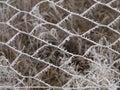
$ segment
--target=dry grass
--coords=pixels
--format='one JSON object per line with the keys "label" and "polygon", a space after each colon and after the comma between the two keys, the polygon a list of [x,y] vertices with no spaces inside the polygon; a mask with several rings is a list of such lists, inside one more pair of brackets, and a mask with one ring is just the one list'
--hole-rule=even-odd
{"label": "dry grass", "polygon": [[79,13],[79,14],[83,12],[89,8],[89,7],[95,3],[93,0],[64,0],[58,3],[58,4],[64,8],[72,12]]}
{"label": "dry grass", "polygon": [[84,55],[88,48],[89,48],[94,45],[93,43],[86,40],[82,38],[78,37],[70,37],[70,40],[69,41],[65,41],[67,42],[60,46],[69,52],[74,53],[72,54]]}
{"label": "dry grass", "polygon": [[[104,40],[105,41],[101,44],[104,45],[108,45],[112,43],[120,37],[120,35],[117,33],[106,27],[99,27],[97,28],[96,28],[92,31],[85,35],[85,37],[89,38],[89,39],[94,41],[98,43],[99,43],[99,41],[101,38],[102,36]],[[107,40],[109,43],[109,44],[106,42]],[[111,38],[111,36],[112,36],[112,37]]]}
{"label": "dry grass", "polygon": [[[22,33],[18,35],[10,44],[13,48],[14,47],[19,50],[29,54],[31,55],[34,54],[34,53],[37,49],[45,44],[45,43],[28,35],[26,34],[22,34]],[[18,41],[19,41],[19,42],[18,43]]]}
{"label": "dry grass", "polygon": [[70,34],[67,34],[67,33],[63,31],[59,28],[53,25],[47,24],[43,25],[45,24],[42,25],[38,27],[34,30],[33,35],[39,38],[49,42],[50,43],[52,43],[54,45],[58,45]]}
{"label": "dry grass", "polygon": [[69,59],[71,55],[68,54],[56,48],[50,46],[46,46],[40,50],[39,51],[35,56],[34,54],[34,57],[41,58],[43,60],[53,64],[57,66],[58,66],[62,65],[65,61]]}
{"label": "dry grass", "polygon": [[75,34],[80,34],[80,35],[84,33],[95,26],[95,24],[79,16],[75,15],[72,15],[70,16],[61,23],[60,26],[66,29]]}
{"label": "dry grass", "polygon": [[107,25],[108,24],[111,22],[120,15],[119,13],[103,5],[98,4],[97,6],[86,13],[85,16],[91,19],[92,19],[97,22],[103,24]]}
{"label": "dry grass", "polygon": [[[112,65],[111,68],[116,72],[120,73],[120,62],[118,61],[120,58],[120,39],[116,43],[115,41],[120,38],[120,19],[119,19],[111,24],[110,23],[120,15],[120,13],[104,5],[99,4],[94,7],[84,14],[84,16],[100,24],[106,25],[110,24],[110,28],[103,26],[99,26],[88,32],[88,30],[96,26],[94,23],[77,15],[73,14],[69,16],[69,11],[75,13],[80,14],[87,10],[91,6],[96,2],[93,0],[50,0],[51,2],[46,1],[42,0],[8,0],[8,4],[12,5],[18,9],[27,12],[19,12],[18,15],[14,16],[18,11],[14,9],[3,3],[0,3],[0,22],[6,22],[10,20],[10,24],[14,27],[11,27],[5,23],[0,23],[0,43],[0,59],[0,76],[4,76],[8,77],[11,72],[15,74],[15,76],[12,81],[7,81],[10,79],[3,79],[2,81],[0,77],[0,87],[5,80],[9,85],[16,84],[16,87],[35,86],[45,86],[46,88],[12,89],[0,89],[1,90],[108,90],[107,88],[103,88],[97,89],[98,88],[78,89],[72,89],[52,88],[48,87],[45,83],[46,83],[52,86],[61,87],[63,86],[69,88],[75,88],[88,86],[93,85],[92,83],[86,80],[81,85],[81,82],[85,80],[77,78],[66,84],[72,77],[72,75],[77,75],[82,77],[85,76],[85,78],[90,80],[100,85],[106,84],[104,80],[99,83],[91,76],[97,75],[100,79],[102,77],[102,71],[105,71],[103,76],[109,80],[112,78],[120,79],[120,75],[116,73],[111,71],[107,71],[106,67]],[[119,0],[109,4],[114,8],[118,8],[119,11],[120,4],[119,6],[120,1]],[[114,52],[106,47],[98,46],[97,47],[95,43],[106,46],[115,42],[115,44],[109,47],[117,52]],[[96,0],[106,4],[112,0]],[[69,35],[67,31],[72,33],[77,36],[71,36],[65,41],[64,41]],[[96,68],[98,70],[91,74],[88,73]],[[34,6],[41,1],[45,1],[39,4],[35,8]],[[75,56],[71,57],[71,53],[74,55],[81,55],[79,56]],[[18,83],[18,79],[22,80],[23,82]],[[97,65],[95,63],[101,64],[101,68]],[[59,2],[55,6],[53,2]],[[36,16],[44,20],[37,19],[35,16]],[[64,10],[58,6],[65,8],[67,10]],[[33,16],[28,13],[30,10]],[[62,19],[64,19],[67,15],[69,17],[64,20]],[[13,15],[14,17],[11,21],[10,19]],[[6,70],[7,73],[4,74],[2,73]],[[119,81],[116,85],[120,86]],[[117,32],[111,30],[115,29]],[[83,35],[81,37],[76,35]],[[5,66],[5,69],[2,67],[1,66]],[[112,89],[114,90],[120,90],[119,89]],[[51,23],[45,23],[49,21]],[[5,0],[0,0],[1,1],[7,1]],[[35,9],[32,10],[33,6]],[[12,64],[12,67],[9,65]],[[66,32],[62,30],[66,30]],[[8,41],[12,39],[12,41]],[[66,50],[64,51],[60,49]],[[89,60],[85,58],[91,59]],[[14,70],[10,69],[13,68]],[[61,70],[64,69],[65,71]],[[42,80],[43,82],[39,81]],[[22,52],[22,54],[19,53]]]}

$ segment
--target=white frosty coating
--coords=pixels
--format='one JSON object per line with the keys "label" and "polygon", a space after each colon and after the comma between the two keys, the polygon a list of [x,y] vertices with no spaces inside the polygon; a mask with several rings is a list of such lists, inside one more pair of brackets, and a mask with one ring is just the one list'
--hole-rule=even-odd
{"label": "white frosty coating", "polygon": [[[6,45],[7,46],[15,51],[19,52],[20,54],[13,62],[11,65],[5,66],[1,64],[1,61],[4,60],[4,65],[8,61],[5,57],[1,56],[0,59],[0,67],[4,68],[3,71],[8,70],[7,67],[11,68],[10,72],[13,74],[13,73],[17,75],[17,74],[24,78],[26,77],[22,75],[11,67],[16,63],[18,58],[23,54],[39,60],[49,65],[39,73],[34,76],[33,78],[41,82],[42,82],[50,88],[54,88],[58,90],[58,89],[63,90],[70,90],[74,89],[79,90],[84,90],[84,88],[89,88],[87,89],[90,90],[98,90],[97,88],[105,87],[105,84],[109,85],[106,87],[110,90],[117,90],[117,88],[120,88],[120,86],[115,85],[118,83],[120,83],[120,80],[117,82],[115,82],[114,78],[116,72],[119,76],[118,78],[120,79],[120,72],[113,71],[111,68],[112,65],[117,62],[120,62],[120,59],[116,60],[117,61],[112,61],[113,54],[111,53],[113,52],[118,53],[116,54],[120,55],[120,52],[119,52],[115,50],[111,49],[111,46],[115,44],[119,41],[120,41],[120,38],[116,40],[112,43],[107,42],[106,38],[102,37],[98,44],[97,43],[91,40],[86,37],[84,37],[84,35],[90,33],[90,31],[95,30],[93,29],[99,26],[104,26],[109,28],[113,31],[120,35],[120,32],[117,31],[110,27],[110,25],[112,25],[117,22],[120,16],[113,20],[110,24],[106,25],[103,25],[96,22],[84,16],[83,15],[87,12],[96,7],[97,7],[98,4],[104,5],[119,13],[120,13],[120,11],[110,6],[110,4],[117,0],[112,0],[108,3],[106,4],[102,3],[97,0],[94,0],[96,3],[86,10],[81,14],[71,12],[62,7],[57,4],[58,2],[62,2],[62,0],[60,0],[57,2],[56,3],[51,0],[44,0],[35,5],[31,11],[30,12],[24,11],[22,11],[13,6],[8,3],[11,0],[6,0],[6,2],[3,0],[4,1],[0,1],[0,3],[3,3],[10,7],[11,7],[19,12],[14,15],[6,22],[5,23],[17,31],[18,31],[8,42],[4,43],[5,42],[0,42],[0,44]],[[32,33],[34,30],[36,28],[42,25],[48,24],[53,25],[59,28],[63,31],[64,31],[68,34],[70,34],[57,46],[52,44],[47,41],[44,40],[36,37],[32,35]],[[8,44],[13,41],[20,33],[24,33],[46,43],[47,44],[37,49],[32,56],[28,54],[18,50],[13,47],[12,47]],[[47,45],[49,45],[59,49],[64,52],[69,54],[72,56],[59,67],[52,64],[43,60],[41,60],[38,58],[33,57],[37,52],[46,46]],[[71,33],[69,30],[64,29],[59,26],[61,23],[62,22],[70,16],[72,15],[77,15],[82,17],[83,18],[96,24],[98,26],[93,27],[93,28],[88,30],[88,31],[81,35]],[[53,66],[60,69],[61,70],[72,76],[72,77],[66,84],[61,87],[52,86],[47,83],[36,78],[36,76],[40,74],[50,68],[50,66]],[[71,53],[67,51],[60,47],[63,44],[67,41],[69,41],[71,36],[77,36],[82,38],[95,44],[95,45],[90,47],[85,53],[83,56]],[[11,21],[21,12],[28,13],[36,18],[45,22],[39,25],[38,26],[38,22],[34,22],[33,25],[35,26],[31,32],[29,33],[24,32],[16,28],[10,24],[10,20]],[[89,61],[93,62],[91,65],[91,71],[89,71],[89,77],[87,80],[85,79],[84,78],[86,76],[78,75],[78,72],[75,72],[73,67],[71,66],[67,69],[70,70],[75,74],[72,74],[63,68],[64,66],[64,65],[68,64],[72,57],[74,57],[75,56],[79,56],[84,58],[88,60]],[[47,15],[47,13],[45,11],[41,16],[37,9],[39,8],[39,4],[46,2],[46,1],[50,2],[49,6],[53,8],[57,15],[60,20],[57,24],[52,23],[45,20],[44,19],[42,15]],[[96,53],[98,52],[94,48],[98,46],[100,46],[108,49],[109,55],[108,55],[109,57],[104,57],[102,49],[100,53]],[[47,34],[51,34],[55,39],[59,37],[57,36],[56,32],[56,29],[53,29],[49,32],[42,32],[39,37],[43,37]],[[65,11],[69,12],[69,13],[66,17],[62,19],[63,18],[59,15],[60,13],[56,8],[55,6],[57,6],[61,8]],[[13,89],[14,90],[19,90],[20,87],[16,85],[12,86],[9,85],[7,86],[0,85],[0,88],[5,88],[3,87],[9,88],[9,87]],[[90,53],[93,54],[94,58],[93,57],[94,61],[86,57],[84,57]],[[87,84],[89,86],[84,87],[82,84],[86,81],[87,81],[91,82]],[[70,85],[71,82],[74,82],[73,86],[77,87],[75,88],[71,88]],[[110,63],[111,64],[108,68],[108,64],[107,59],[110,58]],[[107,46],[102,45],[102,44],[104,40],[107,44]],[[36,86],[39,88],[46,88],[48,87],[42,86]],[[20,82],[17,84],[22,83],[23,83],[23,80],[17,80]],[[24,15],[23,19],[27,22],[26,20],[26,16]],[[79,78],[83,78],[83,82],[81,82]],[[2,14],[1,11],[2,10],[0,6],[0,14]],[[29,88],[24,85],[23,89],[24,88]],[[9,73],[6,73],[10,75],[11,74],[7,71],[5,71]],[[103,63],[101,63],[101,60],[103,60]],[[102,86],[99,85],[100,82]],[[95,88],[93,89],[89,89],[90,88]],[[51,16],[55,16],[53,15],[51,14]],[[47,89],[45,90],[49,90],[51,89]],[[0,23],[4,23],[2,22],[0,22]],[[30,75],[29,77],[31,77]],[[101,90],[100,88],[99,90]],[[1,72],[0,73],[1,75]],[[76,78],[78,79],[75,79]],[[34,87],[35,89],[35,86]]]}

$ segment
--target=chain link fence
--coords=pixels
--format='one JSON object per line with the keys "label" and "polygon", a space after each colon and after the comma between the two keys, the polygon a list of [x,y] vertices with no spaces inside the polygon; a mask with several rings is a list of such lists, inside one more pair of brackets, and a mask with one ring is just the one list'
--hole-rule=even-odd
{"label": "chain link fence", "polygon": [[120,0],[0,0],[0,90],[120,90]]}

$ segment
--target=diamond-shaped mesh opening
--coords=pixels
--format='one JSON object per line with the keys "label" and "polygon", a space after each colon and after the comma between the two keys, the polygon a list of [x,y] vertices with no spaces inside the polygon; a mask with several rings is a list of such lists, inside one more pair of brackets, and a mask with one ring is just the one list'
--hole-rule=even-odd
{"label": "diamond-shaped mesh opening", "polygon": [[52,2],[44,2],[42,3],[36,7],[36,8],[33,12],[33,14],[49,22],[53,23],[57,23],[67,16],[68,14],[69,13],[65,11],[57,6]]}
{"label": "diamond-shaped mesh opening", "polygon": [[52,45],[57,45],[61,43],[68,35],[67,33],[63,31],[59,28],[55,26],[48,24],[44,24],[46,25],[42,25],[38,27],[34,30],[33,35],[37,36],[37,37],[49,42],[50,43],[54,44]]}
{"label": "diamond-shaped mesh opening", "polygon": [[95,26],[95,24],[79,16],[75,15],[72,15],[70,16],[62,22],[61,22],[60,26],[66,29],[75,34],[83,34],[84,33]]}
{"label": "diamond-shaped mesh opening", "polygon": [[12,62],[13,61],[14,61],[16,57],[17,57],[19,53],[10,48],[9,47],[2,44],[0,44],[0,54],[1,52],[3,57],[4,56],[8,59],[11,64]]}
{"label": "diamond-shaped mesh opening", "polygon": [[42,22],[43,21],[41,21],[34,17],[29,14],[25,13],[19,13],[15,18],[10,21],[10,24],[14,26],[16,28],[20,30],[28,33],[31,32],[34,27]]}
{"label": "diamond-shaped mesh opening", "polygon": [[45,46],[45,47],[38,51],[38,52],[35,56],[35,57],[40,58],[43,60],[53,64],[57,66],[60,66],[61,65],[70,58],[70,55],[64,52],[59,49],[49,46]]}
{"label": "diamond-shaped mesh opening", "polygon": [[78,37],[70,37],[68,41],[67,41],[62,45],[60,46],[69,52],[74,54],[78,54],[83,55],[88,49],[89,48],[94,45],[93,43],[85,39]]}
{"label": "diamond-shaped mesh opening", "polygon": [[90,67],[91,62],[89,60],[85,59],[82,57],[74,57],[70,60],[68,61],[66,61],[64,65],[62,65],[63,70],[64,69],[70,73],[76,75],[76,74],[79,75],[87,75],[89,72],[91,65]]}
{"label": "diamond-shaped mesh opening", "polygon": [[54,67],[50,67],[49,69],[41,73],[37,78],[51,85],[52,86],[62,86],[69,81],[67,80],[70,80],[71,76],[65,72],[59,69]]}
{"label": "diamond-shaped mesh opening", "polygon": [[[13,68],[23,75],[26,76],[33,76],[40,72],[40,71],[46,67],[47,67],[47,64],[46,64],[42,62],[32,58],[25,55],[21,55],[18,59],[17,62],[13,67]],[[22,67],[21,68],[21,66],[22,66]]]}
{"label": "diamond-shaped mesh opening", "polygon": [[115,0],[115,1],[111,3],[111,6],[116,9],[120,11],[120,0]]}
{"label": "diamond-shaped mesh opening", "polygon": [[119,13],[104,5],[98,4],[94,7],[94,8],[90,10],[86,13],[83,15],[90,19],[92,19],[97,22],[105,25],[109,24],[111,22],[120,15]]}
{"label": "diamond-shaped mesh opening", "polygon": [[17,31],[8,26],[9,25],[4,24],[0,24],[0,42],[6,42],[12,38],[17,32]]}
{"label": "diamond-shaped mesh opening", "polygon": [[41,1],[44,1],[42,0],[33,0],[35,1],[31,0],[9,0],[9,2],[8,3],[17,8],[24,11],[28,11],[32,10],[32,9],[35,5]]}
{"label": "diamond-shaped mesh opening", "polygon": [[0,3],[0,22],[6,22],[16,13],[18,12],[14,9],[10,7],[3,3]]}
{"label": "diamond-shaped mesh opening", "polygon": [[[84,35],[86,36],[84,37],[88,37],[87,38],[96,42],[103,45],[108,45],[112,43],[120,37],[120,35],[117,33],[106,27],[98,27],[88,33]],[[112,36],[112,37],[111,38],[111,36]],[[101,42],[100,43],[100,41],[101,41]]]}
{"label": "diamond-shaped mesh opening", "polygon": [[33,37],[26,34],[22,34],[22,33],[18,35],[14,38],[14,39],[10,44],[11,46],[15,48],[24,52],[25,53],[27,53],[31,55],[39,48],[45,44],[46,43],[44,43],[41,41],[35,38],[33,38]]}
{"label": "diamond-shaped mesh opening", "polygon": [[85,11],[86,10],[95,3],[94,0],[62,0],[57,4],[68,10],[72,12],[79,13],[79,14]]}

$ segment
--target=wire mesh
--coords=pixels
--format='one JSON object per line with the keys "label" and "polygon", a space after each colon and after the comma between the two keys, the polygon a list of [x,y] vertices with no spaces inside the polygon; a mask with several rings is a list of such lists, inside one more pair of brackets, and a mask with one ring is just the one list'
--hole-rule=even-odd
{"label": "wire mesh", "polygon": [[120,23],[120,0],[0,0],[0,90],[120,90]]}

